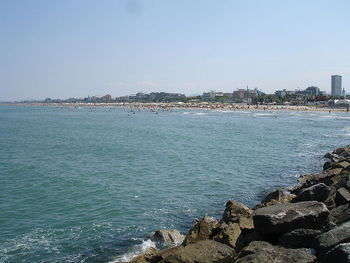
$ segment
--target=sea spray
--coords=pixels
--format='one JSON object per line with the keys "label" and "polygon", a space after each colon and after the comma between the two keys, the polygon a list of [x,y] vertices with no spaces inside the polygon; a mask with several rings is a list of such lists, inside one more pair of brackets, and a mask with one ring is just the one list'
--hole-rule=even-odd
{"label": "sea spray", "polygon": [[150,248],[156,248],[156,244],[152,241],[149,238],[148,240],[144,240],[141,244],[136,245],[130,249],[131,250],[112,261],[110,263],[124,262],[128,262],[129,261],[135,257],[145,252]]}

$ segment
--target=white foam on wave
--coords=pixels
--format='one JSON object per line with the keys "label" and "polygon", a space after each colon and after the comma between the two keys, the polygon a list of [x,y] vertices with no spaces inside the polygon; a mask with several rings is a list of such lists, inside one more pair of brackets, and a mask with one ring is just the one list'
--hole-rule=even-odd
{"label": "white foam on wave", "polygon": [[135,257],[145,252],[146,252],[147,249],[156,247],[156,244],[152,241],[149,238],[148,240],[144,240],[141,244],[135,246],[128,252],[124,254],[109,263],[126,262],[128,262],[129,261]]}

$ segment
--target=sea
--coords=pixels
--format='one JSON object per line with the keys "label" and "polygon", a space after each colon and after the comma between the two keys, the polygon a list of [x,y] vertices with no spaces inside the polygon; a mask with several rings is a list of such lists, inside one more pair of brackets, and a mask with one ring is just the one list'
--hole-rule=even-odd
{"label": "sea", "polygon": [[255,206],[266,193],[276,188],[295,184],[299,175],[320,171],[324,162],[323,155],[337,147],[349,144],[350,134],[350,113],[328,112],[258,111],[225,111],[180,109],[167,111],[110,107],[0,106],[0,263],[31,262],[73,262],[124,262],[155,244],[149,239],[153,231],[160,229],[178,229],[185,234],[196,219],[206,215],[219,218],[222,214],[227,200],[233,199],[249,206]]}

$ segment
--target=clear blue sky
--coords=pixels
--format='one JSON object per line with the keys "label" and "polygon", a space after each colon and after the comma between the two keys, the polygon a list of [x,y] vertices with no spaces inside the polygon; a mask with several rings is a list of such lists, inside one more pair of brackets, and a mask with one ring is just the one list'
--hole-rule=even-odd
{"label": "clear blue sky", "polygon": [[323,90],[330,91],[330,75],[342,74],[344,87],[350,89],[350,0],[344,0],[219,0],[31,0],[0,0],[0,7],[0,100],[57,97],[62,98],[109,94],[116,96],[145,91],[163,91],[195,94],[210,90],[230,91],[247,86],[256,87],[268,92],[278,89],[288,89],[305,88],[309,85],[317,85]]}

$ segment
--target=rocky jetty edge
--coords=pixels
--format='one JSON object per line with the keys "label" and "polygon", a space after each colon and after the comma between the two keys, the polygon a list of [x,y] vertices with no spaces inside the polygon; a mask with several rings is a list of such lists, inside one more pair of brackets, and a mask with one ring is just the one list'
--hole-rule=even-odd
{"label": "rocky jetty edge", "polygon": [[253,209],[233,200],[227,202],[222,218],[218,220],[210,217],[205,217],[197,221],[185,236],[176,230],[159,230],[154,233],[153,240],[168,245],[164,249],[158,250],[154,248],[150,248],[144,253],[133,258],[129,263],[236,263],[258,262],[262,263],[279,262],[320,262],[335,263],[350,262],[350,145],[326,154],[324,158],[328,159],[324,164],[322,172],[300,176],[298,184],[288,188],[278,189],[270,193]]}

